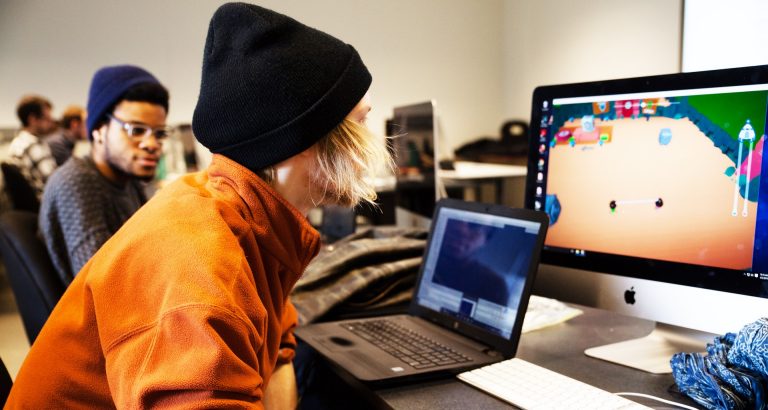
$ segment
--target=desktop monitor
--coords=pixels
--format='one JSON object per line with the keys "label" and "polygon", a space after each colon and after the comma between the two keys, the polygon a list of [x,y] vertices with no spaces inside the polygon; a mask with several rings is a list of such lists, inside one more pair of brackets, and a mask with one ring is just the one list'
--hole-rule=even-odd
{"label": "desktop monitor", "polygon": [[436,153],[438,148],[436,108],[434,100],[419,103],[400,106],[394,108],[392,117],[387,126],[396,167],[395,206],[395,214],[396,224],[400,226],[415,226],[428,227],[433,213],[439,188],[436,177]]}
{"label": "desktop monitor", "polygon": [[762,178],[762,171],[768,172],[768,161],[763,163],[768,101],[768,66],[752,67],[540,87],[534,91],[525,199],[526,207],[546,211],[551,219],[535,289],[535,293],[656,321],[656,329],[647,338],[587,350],[588,355],[659,373],[669,371],[669,359],[674,352],[703,350],[705,341],[712,341],[711,335],[734,331],[768,313],[768,178]]}

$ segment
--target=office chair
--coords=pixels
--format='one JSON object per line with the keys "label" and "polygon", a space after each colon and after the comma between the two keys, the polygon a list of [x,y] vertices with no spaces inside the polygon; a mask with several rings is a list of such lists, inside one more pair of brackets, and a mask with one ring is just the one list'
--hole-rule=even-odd
{"label": "office chair", "polygon": [[21,171],[16,165],[5,162],[1,162],[0,167],[2,171],[5,190],[11,202],[14,209],[35,212],[39,212],[40,203],[33,187],[24,176]]}
{"label": "office chair", "polygon": [[29,342],[32,344],[66,287],[58,275],[51,261],[44,243],[37,235],[37,214],[27,211],[10,210],[0,215],[0,252],[3,258],[8,276]]}
{"label": "office chair", "polygon": [[6,367],[1,358],[0,359],[0,408],[3,408],[8,397],[13,383],[12,379]]}

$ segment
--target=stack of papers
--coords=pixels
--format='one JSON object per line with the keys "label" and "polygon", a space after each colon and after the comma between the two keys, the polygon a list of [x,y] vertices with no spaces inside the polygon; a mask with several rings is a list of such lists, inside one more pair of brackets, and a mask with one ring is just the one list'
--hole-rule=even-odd
{"label": "stack of papers", "polygon": [[571,307],[560,301],[531,294],[523,325],[522,332],[525,333],[564,322],[583,313],[581,310]]}

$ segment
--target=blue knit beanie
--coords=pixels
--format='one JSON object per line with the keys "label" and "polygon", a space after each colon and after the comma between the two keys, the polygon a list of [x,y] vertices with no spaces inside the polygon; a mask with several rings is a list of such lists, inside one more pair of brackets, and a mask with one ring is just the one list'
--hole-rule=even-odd
{"label": "blue knit beanie", "polygon": [[325,33],[300,23],[289,17],[258,6],[242,3],[229,3],[221,6],[211,19],[204,49],[200,94],[193,116],[193,132],[200,143],[215,153],[220,153],[254,171],[270,166],[304,151],[340,124],[366,93],[371,83],[371,76],[356,50],[351,46]]}
{"label": "blue knit beanie", "polygon": [[158,80],[151,74],[142,68],[130,65],[118,65],[104,67],[100,69],[95,73],[90,86],[89,95],[87,106],[87,127],[89,140],[93,139],[92,135],[95,125],[99,123],[107,113],[106,111],[116,103],[126,91],[136,85],[144,83],[153,83],[160,84]]}

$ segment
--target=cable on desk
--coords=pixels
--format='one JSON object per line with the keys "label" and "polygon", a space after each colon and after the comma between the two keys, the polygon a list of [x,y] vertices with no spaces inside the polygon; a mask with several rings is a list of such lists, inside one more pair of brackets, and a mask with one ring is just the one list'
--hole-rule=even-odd
{"label": "cable on desk", "polygon": [[681,403],[680,403],[654,396],[646,394],[641,393],[627,392],[621,392],[617,393],[613,393],[619,396],[633,396],[646,398],[654,400],[675,406],[686,409],[695,410],[699,410],[695,408]]}

